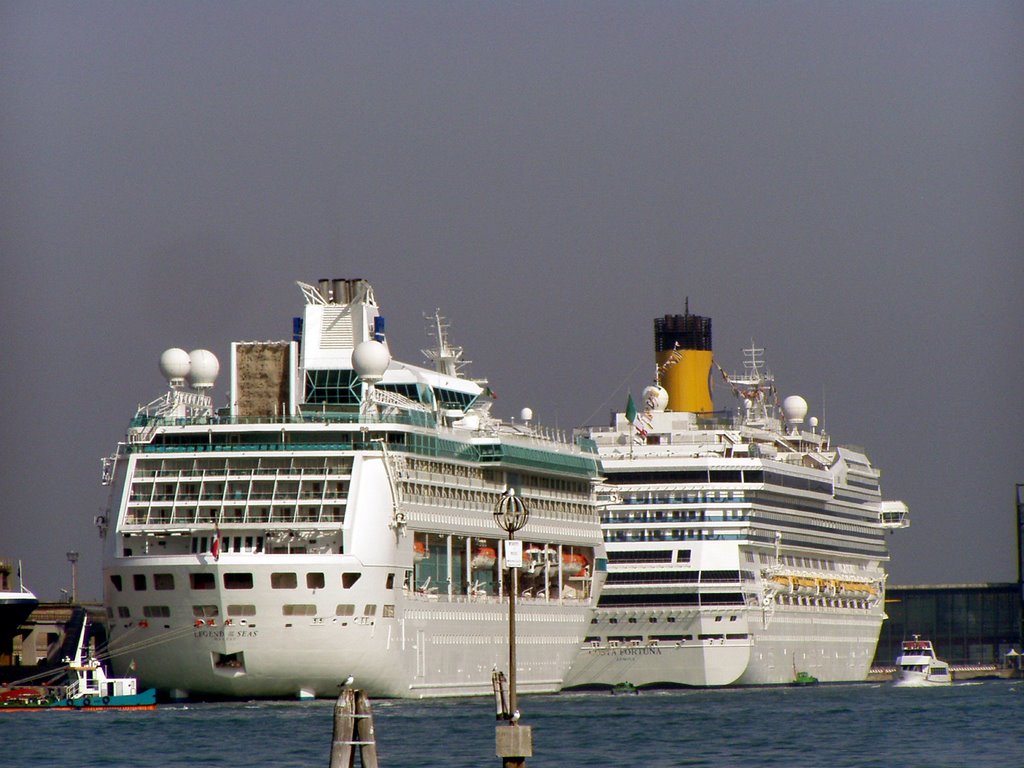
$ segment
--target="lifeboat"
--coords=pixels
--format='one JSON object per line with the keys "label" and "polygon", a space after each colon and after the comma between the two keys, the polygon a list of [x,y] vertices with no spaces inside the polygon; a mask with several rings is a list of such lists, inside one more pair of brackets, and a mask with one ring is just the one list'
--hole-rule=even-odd
{"label": "lifeboat", "polygon": [[779,593],[790,594],[793,592],[793,581],[792,577],[781,575],[776,575],[771,578],[772,585]]}
{"label": "lifeboat", "polygon": [[813,595],[817,593],[818,588],[818,584],[815,579],[803,577],[793,577],[794,590],[797,594],[804,595]]}
{"label": "lifeboat", "polygon": [[425,541],[415,540],[413,545],[415,561],[421,561],[429,557],[429,550]]}
{"label": "lifeboat", "polygon": [[493,568],[497,559],[497,553],[495,548],[483,546],[475,548],[471,561],[471,568],[479,570],[484,570]]}
{"label": "lifeboat", "polygon": [[875,587],[868,583],[862,582],[841,582],[839,586],[842,595],[860,599],[871,597],[876,595],[877,591]]}
{"label": "lifeboat", "polygon": [[588,560],[583,554],[575,554],[563,553],[561,568],[564,575],[569,577],[586,575],[586,570],[588,566]]}

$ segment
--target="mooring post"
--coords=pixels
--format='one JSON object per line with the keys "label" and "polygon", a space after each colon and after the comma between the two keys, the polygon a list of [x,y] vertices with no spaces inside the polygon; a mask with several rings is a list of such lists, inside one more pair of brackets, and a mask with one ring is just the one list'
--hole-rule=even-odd
{"label": "mooring post", "polygon": [[350,689],[343,689],[335,705],[330,768],[352,768],[354,763],[353,738],[355,719],[355,691]]}
{"label": "mooring post", "polygon": [[355,768],[355,747],[359,746],[360,762],[363,768],[379,768],[376,749],[375,733],[369,701],[364,691],[345,688],[340,694],[335,706],[330,768]]}
{"label": "mooring post", "polygon": [[374,725],[369,701],[364,691],[358,690],[356,698],[356,730],[355,737],[360,746],[360,755],[363,768],[378,768]]}

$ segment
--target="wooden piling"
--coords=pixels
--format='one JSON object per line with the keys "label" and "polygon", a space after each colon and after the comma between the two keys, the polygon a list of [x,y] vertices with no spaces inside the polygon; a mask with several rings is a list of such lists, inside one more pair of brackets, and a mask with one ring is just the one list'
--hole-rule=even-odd
{"label": "wooden piling", "polygon": [[379,768],[376,749],[375,733],[369,701],[364,691],[345,688],[341,693],[335,706],[330,768],[355,768],[356,746],[360,756],[360,763],[363,768]]}

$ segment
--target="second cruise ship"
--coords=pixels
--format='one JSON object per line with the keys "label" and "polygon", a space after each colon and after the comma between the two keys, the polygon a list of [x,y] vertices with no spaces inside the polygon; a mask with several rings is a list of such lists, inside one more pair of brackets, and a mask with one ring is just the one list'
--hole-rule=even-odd
{"label": "second cruise ship", "polygon": [[[807,419],[808,405],[801,396],[780,400],[759,348],[748,349],[743,376],[729,376],[713,362],[710,319],[688,313],[655,319],[657,381],[607,427],[581,430],[599,449],[604,474],[619,498],[601,513],[610,566],[597,614],[566,682],[570,686],[709,686],[779,684],[815,678],[823,682],[863,680],[870,669],[884,613],[888,530],[908,525],[908,510],[901,501],[882,501],[878,473],[862,450],[835,445],[814,418]],[[717,367],[737,401],[736,410],[715,410],[710,388]]]}

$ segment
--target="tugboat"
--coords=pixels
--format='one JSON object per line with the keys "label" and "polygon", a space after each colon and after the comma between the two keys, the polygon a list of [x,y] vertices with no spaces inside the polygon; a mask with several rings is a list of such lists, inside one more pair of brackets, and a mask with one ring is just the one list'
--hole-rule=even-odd
{"label": "tugboat", "polygon": [[894,685],[905,687],[944,686],[952,685],[952,677],[948,663],[938,659],[930,640],[921,640],[919,635],[914,635],[912,640],[903,640],[900,654],[896,660],[897,669],[894,674]]}
{"label": "tugboat", "polygon": [[74,659],[64,657],[71,682],[62,686],[34,686],[0,689],[0,710],[17,709],[46,709],[69,710],[102,709],[133,710],[156,710],[156,689],[150,688],[140,693],[137,690],[137,681],[133,678],[108,677],[102,664],[94,654],[86,651],[86,620],[83,624]]}

